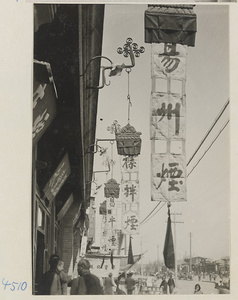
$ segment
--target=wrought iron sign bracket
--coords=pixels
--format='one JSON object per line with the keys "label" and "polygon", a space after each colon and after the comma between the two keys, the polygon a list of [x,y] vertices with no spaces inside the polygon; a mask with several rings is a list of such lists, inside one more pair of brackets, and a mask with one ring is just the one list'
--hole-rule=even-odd
{"label": "wrought iron sign bracket", "polygon": [[127,38],[126,42],[123,47],[124,48],[120,47],[116,50],[118,54],[123,54],[124,57],[130,57],[131,62],[132,63],[128,64],[123,63],[119,65],[113,65],[112,61],[108,58],[104,56],[97,56],[91,59],[87,65],[87,66],[84,72],[81,76],[83,76],[87,71],[87,69],[91,62],[95,60],[95,59],[99,59],[103,58],[108,60],[111,64],[110,66],[101,66],[102,71],[101,72],[101,76],[102,80],[101,85],[100,85],[96,87],[87,86],[87,89],[101,89],[105,86],[109,86],[110,85],[110,81],[107,83],[105,71],[110,70],[108,77],[118,76],[122,74],[120,73],[125,69],[128,73],[128,69],[129,70],[135,66],[135,57],[139,57],[141,53],[144,53],[145,49],[142,45],[139,49],[137,44],[132,42],[134,41],[130,38]]}

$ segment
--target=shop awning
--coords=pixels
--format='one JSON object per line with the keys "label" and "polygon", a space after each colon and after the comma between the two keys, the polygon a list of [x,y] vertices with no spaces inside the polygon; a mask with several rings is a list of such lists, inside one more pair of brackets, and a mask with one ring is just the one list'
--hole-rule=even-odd
{"label": "shop awning", "polygon": [[196,14],[194,14],[193,9],[194,5],[149,5],[147,10],[145,12],[145,43],[167,43],[180,44],[190,46],[195,46],[195,36],[197,28],[196,21]]}

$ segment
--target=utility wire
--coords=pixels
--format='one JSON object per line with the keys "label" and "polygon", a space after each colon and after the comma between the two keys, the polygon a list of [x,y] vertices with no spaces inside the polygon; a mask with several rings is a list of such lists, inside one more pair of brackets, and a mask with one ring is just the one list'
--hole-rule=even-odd
{"label": "utility wire", "polygon": [[[159,208],[153,215],[149,217],[148,215],[146,218],[146,219],[143,224],[140,225],[144,225],[146,223],[158,213],[164,206],[167,202],[164,202],[160,208],[159,206]],[[156,208],[158,206],[157,204]]]}
{"label": "utility wire", "polygon": [[197,162],[190,172],[188,173],[187,177],[190,175],[200,162],[212,146],[217,139],[228,124],[229,122],[229,120],[228,120],[219,132],[215,138],[207,149],[201,157]]}
{"label": "utility wire", "polygon": [[141,224],[153,213],[156,208],[160,205],[161,201],[159,201],[152,211],[147,215],[148,216],[144,218],[140,223]]}
{"label": "utility wire", "polygon": [[201,148],[202,144],[203,144],[210,133],[220,118],[229,104],[229,97],[228,99],[224,106],[220,112],[212,125],[203,139],[200,143],[199,145],[192,156],[189,160],[187,164],[187,166],[188,166],[200,148]]}

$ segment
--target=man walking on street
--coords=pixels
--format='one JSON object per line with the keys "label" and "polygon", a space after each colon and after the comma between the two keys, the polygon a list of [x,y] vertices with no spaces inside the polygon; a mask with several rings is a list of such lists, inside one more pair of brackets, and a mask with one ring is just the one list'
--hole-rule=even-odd
{"label": "man walking on street", "polygon": [[164,275],[162,279],[162,281],[160,285],[160,287],[162,290],[162,294],[167,294],[167,285],[168,285],[166,280],[166,276]]}
{"label": "man walking on street", "polygon": [[129,272],[131,273],[128,273],[125,283],[127,288],[127,293],[128,295],[132,295],[133,293],[133,291],[135,288],[136,281],[132,278],[133,273]]}
{"label": "man walking on street", "polygon": [[113,295],[114,293],[114,291],[113,290],[116,285],[112,277],[112,273],[109,273],[109,276],[104,279],[104,294],[107,295]]}
{"label": "man walking on street", "polygon": [[78,271],[79,277],[73,279],[70,285],[71,285],[71,289],[70,294],[73,295],[102,295],[103,293],[103,289],[100,283],[100,281],[98,277],[90,273],[90,264],[88,260],[82,258],[78,263]]}
{"label": "man walking on street", "polygon": [[170,294],[174,294],[173,293],[175,287],[175,283],[173,277],[172,279],[172,274],[170,274],[170,277],[168,281],[169,291]]}

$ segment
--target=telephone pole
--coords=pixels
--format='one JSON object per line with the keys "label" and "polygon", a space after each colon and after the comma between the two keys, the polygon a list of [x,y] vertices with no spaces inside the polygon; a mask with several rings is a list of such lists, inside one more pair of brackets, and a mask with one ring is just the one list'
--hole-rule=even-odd
{"label": "telephone pole", "polygon": [[157,259],[158,273],[159,271],[159,244],[157,244]]}
{"label": "telephone pole", "polygon": [[192,271],[192,234],[190,231],[190,274]]}
{"label": "telephone pole", "polygon": [[177,252],[176,245],[177,247],[176,243],[177,245],[176,240],[176,224],[180,223],[184,223],[185,222],[177,221],[176,220],[176,216],[178,215],[182,215],[182,213],[172,213],[170,214],[174,216],[174,220],[171,222],[174,223],[174,245],[175,261],[175,283],[177,287]]}
{"label": "telephone pole", "polygon": [[[142,262],[143,256],[142,256],[140,261],[141,269],[141,276],[143,276],[143,263]],[[142,236],[141,239],[141,256],[143,252],[142,251]]]}

